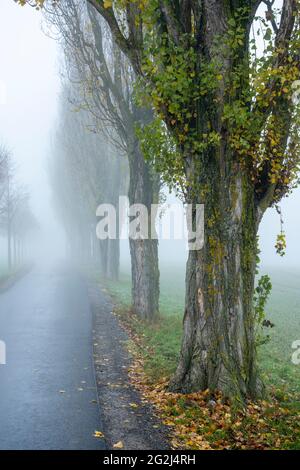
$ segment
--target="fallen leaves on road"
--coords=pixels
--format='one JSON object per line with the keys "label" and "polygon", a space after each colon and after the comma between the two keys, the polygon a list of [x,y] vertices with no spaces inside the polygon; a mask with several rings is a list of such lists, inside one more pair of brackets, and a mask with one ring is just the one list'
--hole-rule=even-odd
{"label": "fallen leaves on road", "polygon": [[124,445],[122,441],[120,441],[115,444],[113,446],[114,449],[123,449],[124,447]]}
{"label": "fallen leaves on road", "polygon": [[140,406],[135,403],[130,403],[130,407],[136,409]]}
{"label": "fallen leaves on road", "polygon": [[94,437],[97,438],[104,438],[104,434],[100,431],[95,431],[94,433]]}

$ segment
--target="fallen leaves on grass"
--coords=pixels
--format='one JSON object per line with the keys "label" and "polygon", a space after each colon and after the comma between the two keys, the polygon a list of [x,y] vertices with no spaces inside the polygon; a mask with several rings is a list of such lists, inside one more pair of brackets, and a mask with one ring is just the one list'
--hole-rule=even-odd
{"label": "fallen leaves on grass", "polygon": [[[129,321],[123,317],[121,321],[131,339],[129,349],[133,359],[133,363],[129,371],[130,380],[143,396],[144,399],[150,401],[155,407],[164,425],[169,428],[171,444],[174,449],[208,450],[230,449],[249,450],[300,448],[300,432],[299,423],[300,413],[283,405],[274,395],[267,401],[262,401],[255,403],[249,402],[244,409],[233,408],[220,394],[211,394],[208,390],[203,392],[187,394],[172,393],[168,391],[168,381],[166,377],[158,383],[151,383],[145,372],[143,352],[148,345],[144,345],[142,336],[137,333],[135,327],[136,319],[134,318]],[[295,397],[290,397],[290,401],[295,401]]]}
{"label": "fallen leaves on grass", "polygon": [[[300,414],[283,408],[280,403],[274,400],[269,402],[263,401],[256,403],[249,402],[244,409],[233,409],[228,402],[224,401],[221,394],[210,395],[209,391],[189,394],[170,393],[167,389],[167,380],[157,384],[149,384],[139,359],[133,365],[130,372],[130,376],[133,383],[146,398],[154,404],[164,424],[169,427],[172,446],[176,449],[206,450],[213,449],[250,449],[257,450],[290,448],[295,441],[300,441],[300,431],[298,425]],[[208,404],[213,398],[214,404],[213,408]]]}

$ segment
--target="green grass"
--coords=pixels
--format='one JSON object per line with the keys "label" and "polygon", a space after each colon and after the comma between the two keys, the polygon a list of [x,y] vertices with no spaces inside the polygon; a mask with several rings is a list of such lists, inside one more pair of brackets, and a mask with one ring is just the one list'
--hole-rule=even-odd
{"label": "green grass", "polygon": [[267,344],[262,347],[260,353],[260,364],[265,376],[266,382],[272,385],[283,387],[292,392],[300,392],[300,367],[292,364],[291,357],[293,352],[292,347],[292,343],[296,340],[300,339],[300,271],[293,270],[282,272],[280,270],[270,269],[265,271],[271,276],[273,287],[272,293],[266,310],[268,318],[275,324],[274,328],[269,330],[270,340]]}
{"label": "green grass", "polygon": [[[178,359],[180,348],[182,333],[182,316],[184,304],[184,285],[179,276],[176,276],[176,270],[170,270],[161,272],[160,318],[153,324],[144,323],[136,326],[139,334],[143,335],[147,348],[144,352],[146,373],[148,374],[151,380],[155,381],[162,377],[168,377],[174,372]],[[121,274],[119,282],[103,281],[106,287],[117,303],[127,310],[130,308],[131,296],[131,283],[130,276],[125,274]]]}
{"label": "green grass", "polygon": [[7,280],[11,275],[12,274],[8,269],[8,268],[2,265],[0,265],[0,284],[1,284]]}
{"label": "green grass", "polygon": [[[271,276],[273,287],[272,293],[266,310],[267,316],[276,326],[272,329],[266,329],[270,337],[270,341],[259,349],[259,364],[263,374],[265,382],[270,386],[279,387],[290,392],[300,392],[300,366],[292,365],[291,356],[293,351],[291,346],[294,341],[300,338],[300,270],[285,272],[272,268],[263,271]],[[161,269],[160,320],[153,325],[143,325],[141,328],[150,352],[145,352],[147,373],[155,380],[162,376],[169,376],[175,369],[180,348],[182,329],[182,321],[184,306],[184,279],[183,266],[173,266]],[[122,275],[118,283],[107,282],[107,287],[120,304],[128,308],[130,304],[131,290],[130,275]]]}
{"label": "green grass", "polygon": [[[275,442],[279,438],[279,448],[284,449],[300,449],[300,437],[298,423],[298,414],[300,410],[300,366],[293,365],[291,360],[292,352],[292,344],[295,340],[300,339],[300,271],[294,270],[284,272],[273,268],[269,268],[261,273],[270,275],[273,285],[273,290],[266,309],[267,319],[271,320],[276,326],[272,329],[266,329],[270,337],[269,342],[259,348],[259,364],[267,389],[271,392],[269,403],[271,411],[262,416],[264,424],[257,428],[254,417],[246,418],[243,422],[244,435],[246,431],[248,441],[246,447],[256,446],[255,441],[263,436],[272,448],[278,446]],[[184,308],[184,266],[172,266],[161,270],[160,318],[153,324],[136,321],[130,323],[133,329],[142,339],[143,348],[138,352],[144,356],[145,371],[150,381],[156,383],[161,379],[168,378],[174,371],[178,361],[182,332],[182,320]],[[199,411],[199,406],[195,406],[186,410],[177,403],[177,408],[174,412],[174,416],[179,413],[187,427],[191,421],[198,422],[202,425],[207,421],[208,430],[207,435],[212,444],[225,440],[229,442],[231,448],[235,448],[237,444],[232,437],[232,429],[230,425],[228,429],[218,428],[218,423],[215,423],[216,430],[211,433],[212,419],[197,418]],[[131,287],[130,276],[124,274],[118,283],[106,282],[107,288],[126,315],[130,307],[131,295]],[[273,397],[275,397],[277,403],[285,408],[290,410],[289,414],[277,416],[277,404],[272,411]],[[168,418],[172,415],[171,408],[167,407],[166,413]],[[205,434],[205,429],[201,427],[199,434]]]}
{"label": "green grass", "polygon": [[23,271],[25,273],[28,266],[24,265],[12,267],[10,271],[6,265],[1,265],[0,263],[0,289],[2,290],[7,288],[12,283],[20,277],[20,273],[22,275]]}

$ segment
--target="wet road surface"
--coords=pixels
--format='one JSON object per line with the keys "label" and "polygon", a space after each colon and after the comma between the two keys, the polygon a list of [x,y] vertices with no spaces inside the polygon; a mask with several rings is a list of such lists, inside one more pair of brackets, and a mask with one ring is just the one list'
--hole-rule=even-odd
{"label": "wet road surface", "polygon": [[102,431],[96,394],[92,356],[92,318],[85,282],[70,269],[63,268],[41,269],[35,268],[9,290],[0,294],[0,339],[6,343],[6,365],[0,365],[0,449],[104,449],[104,441],[93,437],[95,430]]}

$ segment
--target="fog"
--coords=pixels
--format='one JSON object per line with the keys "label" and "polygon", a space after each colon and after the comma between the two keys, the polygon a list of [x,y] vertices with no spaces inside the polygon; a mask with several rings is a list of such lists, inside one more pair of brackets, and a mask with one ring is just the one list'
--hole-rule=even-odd
{"label": "fog", "polygon": [[41,30],[41,16],[32,8],[26,7],[22,8],[11,0],[2,0],[0,7],[1,68],[0,79],[2,91],[2,101],[0,107],[0,142],[9,148],[16,164],[17,180],[27,187],[30,194],[30,204],[40,226],[38,244],[35,243],[36,255],[53,257],[54,252],[58,257],[62,254],[64,247],[63,232],[58,223],[52,205],[52,196],[47,173],[51,146],[51,135],[57,112],[57,97],[60,87],[60,81],[58,71],[58,52],[56,42],[48,38]]}
{"label": "fog", "polygon": [[[34,242],[38,256],[51,255],[61,256],[64,252],[66,243],[64,232],[58,221],[53,205],[53,196],[49,181],[48,164],[52,157],[51,143],[58,112],[58,97],[61,86],[59,72],[60,54],[58,43],[44,34],[41,27],[41,15],[30,7],[21,8],[11,0],[2,0],[0,5],[1,83],[0,126],[0,142],[10,148],[17,166],[17,179],[29,189],[31,208],[39,223],[39,242]],[[284,200],[281,205],[284,219],[284,227],[287,237],[287,255],[282,259],[276,254],[274,246],[280,229],[279,215],[273,209],[268,211],[261,225],[260,233],[261,257],[263,266],[276,266],[281,269],[297,267],[300,254],[299,234],[300,222],[300,191],[298,188],[290,198]],[[162,264],[182,264],[187,256],[185,242],[171,241],[162,241],[160,251],[160,260]],[[121,265],[128,270],[129,256],[127,244],[122,241]]]}
{"label": "fog", "polygon": [[[112,450],[109,459],[116,464],[117,450],[169,449],[210,450],[225,449],[296,449],[299,444],[300,354],[300,266],[300,188],[265,213],[259,229],[260,265],[256,266],[256,221],[267,205],[278,200],[293,181],[299,152],[298,109],[293,96],[297,73],[299,20],[295,2],[287,1],[283,10],[281,0],[265,2],[254,20],[250,8],[224,2],[97,2],[78,0],[44,0],[42,11],[32,7],[35,0],[0,0],[0,449],[95,450]],[[206,202],[207,217],[197,208],[182,201]],[[116,23],[123,38],[116,39]],[[203,240],[206,250],[198,250]],[[114,27],[105,20],[111,17]]]}

